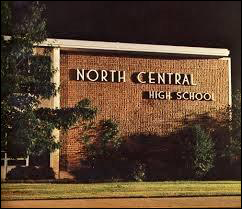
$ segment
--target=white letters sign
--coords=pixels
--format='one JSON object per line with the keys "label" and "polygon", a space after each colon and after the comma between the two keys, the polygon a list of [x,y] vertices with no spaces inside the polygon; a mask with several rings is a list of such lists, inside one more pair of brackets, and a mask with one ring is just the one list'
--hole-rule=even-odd
{"label": "white letters sign", "polygon": [[[172,73],[148,72],[140,71],[142,72],[137,72],[132,74],[131,79],[134,83],[147,84],[173,85],[195,86],[197,85],[194,81],[193,74]],[[126,75],[125,71],[108,70],[98,70],[92,69],[88,70],[84,69],[76,69],[76,80],[79,81],[102,82],[117,82],[119,83],[126,82]],[[172,100],[187,100],[208,101],[213,101],[214,99],[213,94],[201,92],[174,92],[152,91],[147,92],[143,92],[144,98],[149,99]]]}

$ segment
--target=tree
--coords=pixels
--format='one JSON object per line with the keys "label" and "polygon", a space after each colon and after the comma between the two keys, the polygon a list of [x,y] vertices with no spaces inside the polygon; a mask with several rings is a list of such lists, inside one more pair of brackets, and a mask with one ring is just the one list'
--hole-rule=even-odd
{"label": "tree", "polygon": [[[47,108],[40,108],[40,103],[42,99],[49,99],[57,93],[56,85],[51,80],[55,70],[51,66],[51,62],[48,47],[45,53],[41,56],[34,55],[33,48],[43,42],[46,38],[46,19],[42,17],[45,9],[44,5],[37,2],[30,3],[23,15],[17,18],[11,12],[13,5],[7,1],[1,1],[1,27],[2,31],[1,40],[1,109],[1,141],[2,149],[6,150],[15,156],[21,153],[23,155],[29,154],[38,155],[44,152],[51,152],[60,146],[54,139],[52,133],[54,128],[66,130],[81,119],[86,120],[92,119],[96,113],[96,109],[91,106],[89,100],[85,99],[76,104],[76,106],[72,108],[53,109]],[[9,39],[4,38],[4,35],[12,35]]]}
{"label": "tree", "polygon": [[[228,107],[224,114],[229,116],[227,120],[222,124],[221,123],[221,128],[227,132],[226,134],[227,140],[223,140],[226,142],[216,149],[219,159],[220,157],[218,165],[221,169],[216,169],[220,175],[223,173],[224,178],[229,178],[229,179],[233,178],[240,179],[241,177],[241,91],[238,89],[233,92],[232,97],[232,106]],[[222,134],[220,134],[220,138],[223,138]]]}
{"label": "tree", "polygon": [[241,152],[241,91],[237,89],[234,93],[232,99],[232,106],[231,111],[232,115],[231,126],[232,127],[231,132],[232,132],[231,135],[232,135],[230,143],[227,148],[228,154],[232,159],[239,158],[240,160]]}

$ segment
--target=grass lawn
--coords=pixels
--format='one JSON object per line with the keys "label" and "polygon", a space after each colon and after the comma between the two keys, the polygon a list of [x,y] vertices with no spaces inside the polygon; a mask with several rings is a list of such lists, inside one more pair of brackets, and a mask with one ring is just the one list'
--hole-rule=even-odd
{"label": "grass lawn", "polygon": [[241,195],[241,181],[180,181],[176,182],[128,182],[106,183],[80,184],[61,184],[39,183],[37,184],[33,183],[29,184],[23,183],[1,183],[1,200],[16,200],[39,199],[58,199],[81,198],[91,198],[114,197],[162,197],[173,196],[177,197],[186,196],[214,196],[237,195]]}

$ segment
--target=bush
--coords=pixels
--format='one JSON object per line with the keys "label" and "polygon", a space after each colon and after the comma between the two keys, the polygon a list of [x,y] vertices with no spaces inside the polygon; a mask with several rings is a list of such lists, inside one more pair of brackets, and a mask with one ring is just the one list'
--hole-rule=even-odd
{"label": "bush", "polygon": [[31,166],[27,167],[17,166],[17,167],[12,169],[12,170],[7,173],[7,180],[38,180],[51,179],[55,179],[55,174],[52,168],[46,167],[39,167]]}
{"label": "bush", "polygon": [[146,165],[143,163],[139,162],[135,162],[133,168],[131,175],[131,178],[135,180],[136,181],[144,181],[146,177]]}
{"label": "bush", "polygon": [[201,178],[205,176],[214,166],[215,155],[215,151],[214,144],[211,138],[206,132],[202,130],[200,126],[195,126],[193,129],[193,131],[196,142],[194,146],[194,154],[193,165],[193,169],[195,173],[195,177],[197,178]]}
{"label": "bush", "polygon": [[188,176],[190,172],[191,177],[198,179],[205,177],[214,166],[215,160],[215,146],[209,134],[206,133],[199,125],[195,125],[190,129],[191,133],[191,136],[185,140],[185,144],[183,144],[183,151],[185,162],[186,167]]}

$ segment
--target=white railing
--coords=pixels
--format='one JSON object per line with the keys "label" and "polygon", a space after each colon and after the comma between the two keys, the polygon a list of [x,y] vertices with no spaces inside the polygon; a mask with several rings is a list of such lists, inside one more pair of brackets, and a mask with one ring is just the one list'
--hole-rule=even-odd
{"label": "white railing", "polygon": [[12,166],[9,166],[8,163],[9,160],[25,160],[25,165],[26,167],[29,166],[29,156],[28,156],[25,158],[8,158],[7,156],[7,152],[3,151],[1,151],[1,154],[4,153],[4,155],[3,159],[1,155],[1,161],[4,161],[4,163],[5,164],[1,165],[1,180],[5,180],[6,178],[7,173],[12,169],[16,167],[16,165]]}

